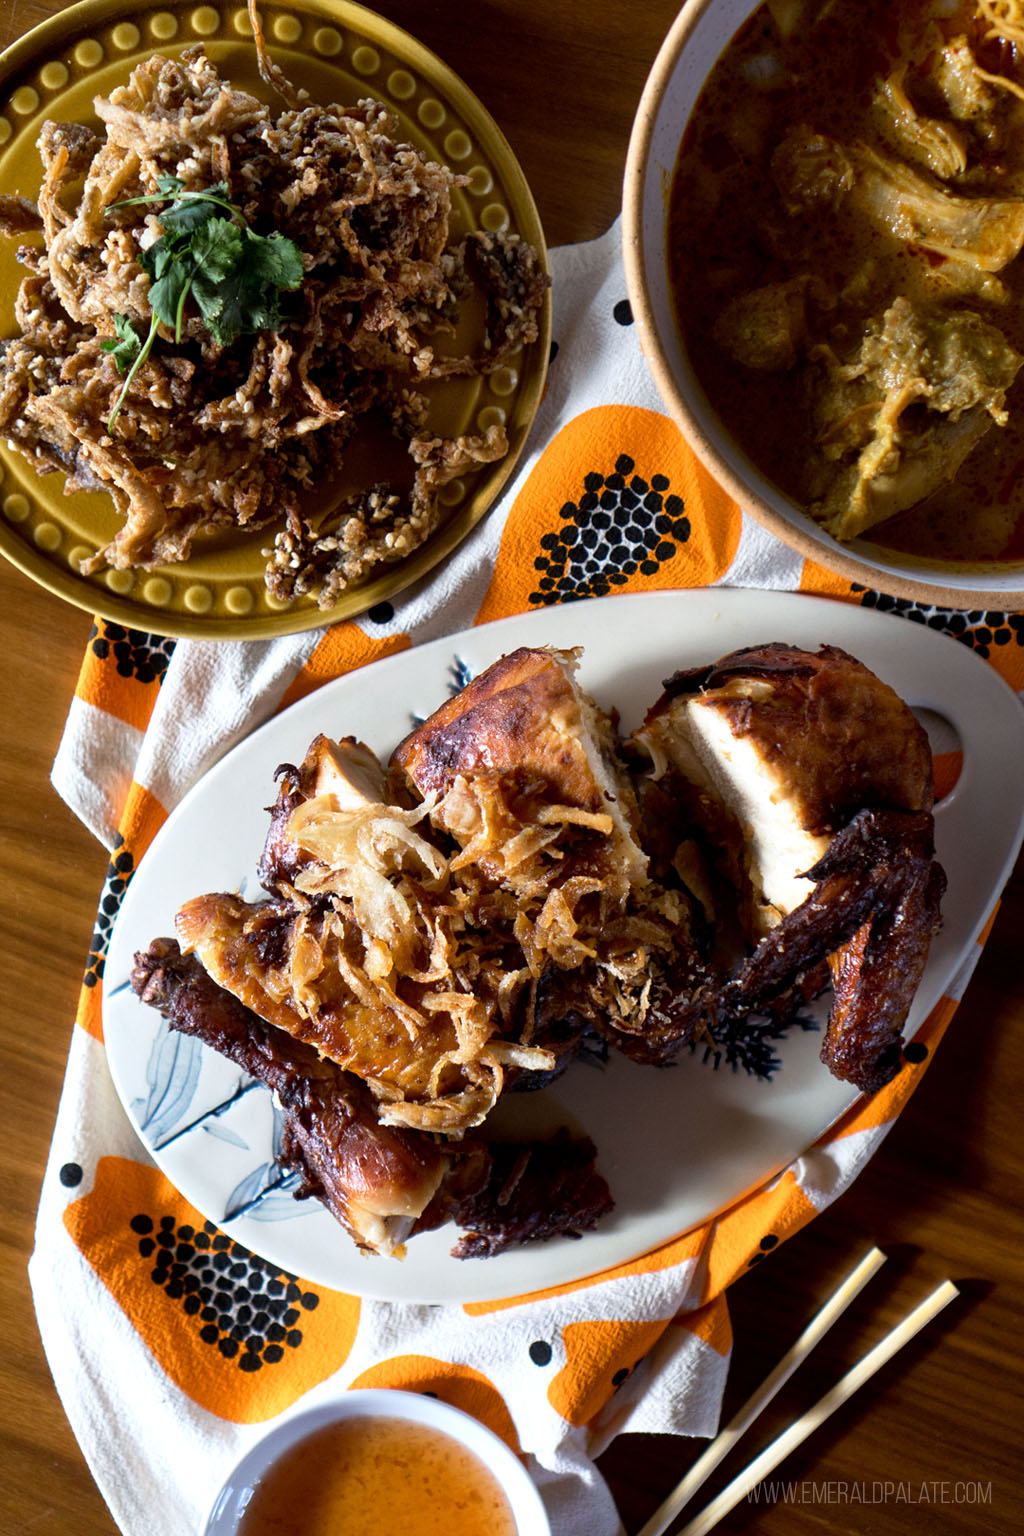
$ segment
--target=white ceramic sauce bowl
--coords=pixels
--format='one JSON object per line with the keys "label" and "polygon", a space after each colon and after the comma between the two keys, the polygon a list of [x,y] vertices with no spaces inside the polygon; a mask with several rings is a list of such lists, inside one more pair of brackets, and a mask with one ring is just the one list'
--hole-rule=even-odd
{"label": "white ceramic sauce bowl", "polygon": [[316,1431],[340,1421],[371,1417],[404,1420],[443,1432],[473,1452],[493,1476],[505,1494],[520,1536],[551,1536],[551,1530],[542,1499],[526,1468],[505,1442],[476,1418],[434,1397],[395,1389],[354,1389],[284,1417],[240,1458],[217,1494],[202,1531],[202,1536],[236,1536],[254,1482],[279,1458]]}
{"label": "white ceramic sauce bowl", "polygon": [[848,579],[883,592],[927,604],[967,609],[1018,610],[1024,608],[1024,562],[1001,562],[987,566],[925,560],[898,554],[862,538],[842,546],[752,465],[711,406],[693,370],[680,337],[668,277],[668,220],[671,185],[681,138],[711,69],[738,30],[759,7],[760,0],[686,0],[659,52],[644,89],[631,136],[624,179],[623,246],[627,285],[640,342],[659,393],[691,446],[715,478],[741,506],[801,554]]}

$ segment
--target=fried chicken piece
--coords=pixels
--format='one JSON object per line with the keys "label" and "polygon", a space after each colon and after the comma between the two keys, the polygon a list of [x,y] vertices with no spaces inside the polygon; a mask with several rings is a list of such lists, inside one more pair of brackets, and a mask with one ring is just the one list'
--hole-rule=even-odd
{"label": "fried chicken piece", "polygon": [[389,1254],[402,1242],[435,1196],[449,1166],[443,1148],[428,1137],[379,1125],[373,1096],[364,1083],[319,1055],[315,1048],[277,1030],[212,979],[195,956],[185,956],[173,939],[158,939],[136,956],[131,985],[142,1001],[158,1009],[175,1031],[199,1038],[271,1089],[287,1116],[281,1163],[303,1174],[305,1194],[316,1194],[361,1247]]}
{"label": "fried chicken piece", "polygon": [[689,900],[680,890],[649,879],[649,856],[639,842],[639,814],[633,785],[619,754],[619,740],[612,720],[581,688],[575,676],[578,651],[522,647],[498,660],[446,702],[394,750],[390,767],[403,773],[411,790],[429,804],[432,824],[458,845],[451,866],[460,878],[514,898],[514,931],[534,980],[546,977],[549,1020],[558,995],[566,1008],[619,1048],[624,1037],[643,1032],[653,1000],[678,990],[691,977],[698,958],[691,938]]}
{"label": "fried chicken piece", "polygon": [[903,881],[865,921],[849,941],[829,956],[834,996],[820,1057],[836,1077],[852,1082],[864,1092],[873,1093],[892,1079],[902,1064],[902,1030],[926,965],[930,941],[941,925],[940,910],[947,880],[941,866],[931,858],[930,835],[916,856],[904,845]]}
{"label": "fried chicken piece", "polygon": [[463,1198],[455,1210],[456,1225],[469,1229],[452,1250],[456,1258],[486,1258],[526,1242],[545,1241],[555,1235],[578,1238],[612,1210],[614,1203],[605,1181],[594,1169],[596,1150],[590,1139],[572,1140],[564,1131],[549,1142],[524,1145],[513,1143],[492,1143],[488,1146],[492,1161],[488,1183],[477,1193]]}
{"label": "fried chicken piece", "polygon": [[807,871],[824,856],[833,834],[866,806],[930,812],[933,795],[931,754],[926,734],[900,696],[860,662],[836,646],[822,646],[816,654],[780,643],[732,652],[713,665],[674,674],[634,738],[651,760],[656,781],[672,771],[698,791],[692,807],[707,837],[728,843],[729,867],[743,884],[748,935],[756,940],[809,895]]}
{"label": "fried chicken piece", "polygon": [[173,939],[158,939],[135,957],[131,986],[143,1002],[159,1010],[172,1029],[203,1041],[270,1088],[286,1115],[279,1163],[303,1176],[299,1197],[316,1196],[365,1251],[393,1256],[408,1237],[448,1222],[471,1229],[453,1250],[454,1257],[489,1256],[512,1246],[560,1235],[577,1236],[613,1207],[606,1183],[594,1170],[594,1147],[588,1140],[575,1141],[564,1132],[550,1142],[490,1145],[477,1140],[448,1145],[422,1133],[381,1126],[373,1097],[364,1083],[262,1019],[212,979],[195,956],[185,956]]}
{"label": "fried chicken piece", "polygon": [[[176,934],[186,952],[194,952],[208,973],[255,1013],[372,1085],[382,1102],[381,1114],[386,1123],[415,1123],[425,1129],[455,1132],[480,1122],[500,1092],[501,1073],[459,1062],[460,1040],[452,1010],[458,1005],[446,978],[434,983],[408,978],[400,996],[387,977],[374,984],[369,975],[362,931],[347,912],[331,907],[301,908],[280,900],[250,904],[229,893],[210,893],[187,902],[176,917]],[[491,1011],[484,1002],[465,994],[465,1007],[481,1015],[486,1037],[495,1030],[484,1017]]]}
{"label": "fried chicken piece", "polygon": [[938,924],[944,876],[933,860],[932,771],[928,738],[906,704],[870,670],[838,647],[824,646],[815,654],[778,643],[732,653],[711,666],[675,674],[634,740],[650,757],[656,782],[675,784],[705,836],[725,847],[721,866],[743,891],[746,938],[756,948],[724,983],[709,982],[659,1008],[639,1049],[654,1061],[674,1054],[673,1032],[692,1028],[694,1012],[714,1024],[771,1006],[828,959],[836,990],[822,1055],[833,1074],[873,1093],[899,1070],[901,1031]]}
{"label": "fried chicken piece", "polygon": [[937,930],[946,876],[934,860],[931,815],[867,810],[859,813],[832,841],[825,857],[805,875],[817,888],[774,927],[724,981],[710,981],[697,990],[683,992],[653,1013],[643,1037],[634,1042],[633,1059],[661,1065],[674,1058],[704,1020],[712,1033],[723,1022],[767,1011],[828,960],[836,991],[820,1057],[836,1077],[872,1094],[892,1079],[901,1066],[901,1032],[925,964],[931,938]]}
{"label": "fried chicken piece", "polygon": [[535,999],[513,929],[514,913],[453,885],[449,862],[428,834],[425,807],[407,808],[396,802],[384,771],[370,750],[352,737],[336,743],[320,736],[298,768],[285,764],[260,865],[261,878],[273,899],[252,904],[223,891],[192,898],[177,915],[176,930],[184,949],[195,952],[213,977],[263,1017],[372,1084],[384,1122],[457,1135],[480,1123],[504,1089],[505,1073],[549,1075],[567,1063],[574,1032],[537,1026]]}

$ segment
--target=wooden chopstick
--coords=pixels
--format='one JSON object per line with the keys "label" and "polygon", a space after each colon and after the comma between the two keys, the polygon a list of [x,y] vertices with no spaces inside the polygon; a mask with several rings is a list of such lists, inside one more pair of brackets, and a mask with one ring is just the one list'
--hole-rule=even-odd
{"label": "wooden chopstick", "polygon": [[707,1448],[673,1491],[645,1524],[636,1536],[660,1536],[676,1517],[834,1323],[838,1319],[887,1257],[876,1247],[869,1251],[826,1302],[766,1379]]}
{"label": "wooden chopstick", "polygon": [[[957,1287],[948,1279],[888,1334],[812,1407],[779,1436],[697,1516],[679,1530],[676,1536],[704,1536],[771,1471],[778,1465],[959,1294]],[[662,1526],[643,1531],[640,1536],[653,1536],[666,1528]]]}

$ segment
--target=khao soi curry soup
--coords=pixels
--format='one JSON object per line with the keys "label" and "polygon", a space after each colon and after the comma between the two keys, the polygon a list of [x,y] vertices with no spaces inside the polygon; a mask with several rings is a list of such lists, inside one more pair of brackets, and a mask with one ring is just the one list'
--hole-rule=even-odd
{"label": "khao soi curry soup", "polygon": [[762,472],[842,542],[860,536],[931,558],[984,562],[1024,556],[1024,0],[767,0],[721,56],[694,111],[680,151],[671,199],[671,274],[681,332],[697,373],[721,419]]}

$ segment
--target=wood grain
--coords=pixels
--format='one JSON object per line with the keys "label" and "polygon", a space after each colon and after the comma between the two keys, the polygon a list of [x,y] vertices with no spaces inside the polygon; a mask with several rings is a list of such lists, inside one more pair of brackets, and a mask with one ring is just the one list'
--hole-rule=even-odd
{"label": "wood grain", "polygon": [[[1020,1529],[1024,1237],[1021,1105],[1024,1101],[1024,1006],[1020,937],[1024,930],[1024,867],[1019,865],[966,998],[921,1087],[880,1151],[847,1195],[795,1238],[768,1255],[730,1293],[736,1341],[724,1412],[729,1417],[787,1349],[822,1300],[873,1242],[895,1256],[849,1314],[781,1393],[751,1437],[703,1490],[708,1498],[943,1278],[955,1278],[965,1296],[782,1468],[791,1496],[735,1509],[718,1529],[762,1536],[934,1532],[1006,1536]],[[26,1278],[37,1200],[57,1106],[76,999],[107,857],[52,791],[49,775],[90,628],[89,615],[63,605],[2,562],[0,569],[2,804],[0,1107],[5,1131],[0,1140],[0,1302],[5,1322],[0,1350],[4,1435],[0,1528],[12,1536],[111,1536],[116,1529],[68,1427],[39,1342]],[[533,188],[551,245],[595,237],[617,216],[629,128],[647,71],[676,10],[674,0],[476,0],[385,0],[377,9],[414,33],[459,72],[501,124]],[[628,1436],[601,1457],[629,1532],[639,1528],[703,1447],[673,1437]],[[0,3],[0,41],[7,41],[60,7],[57,2]]]}

